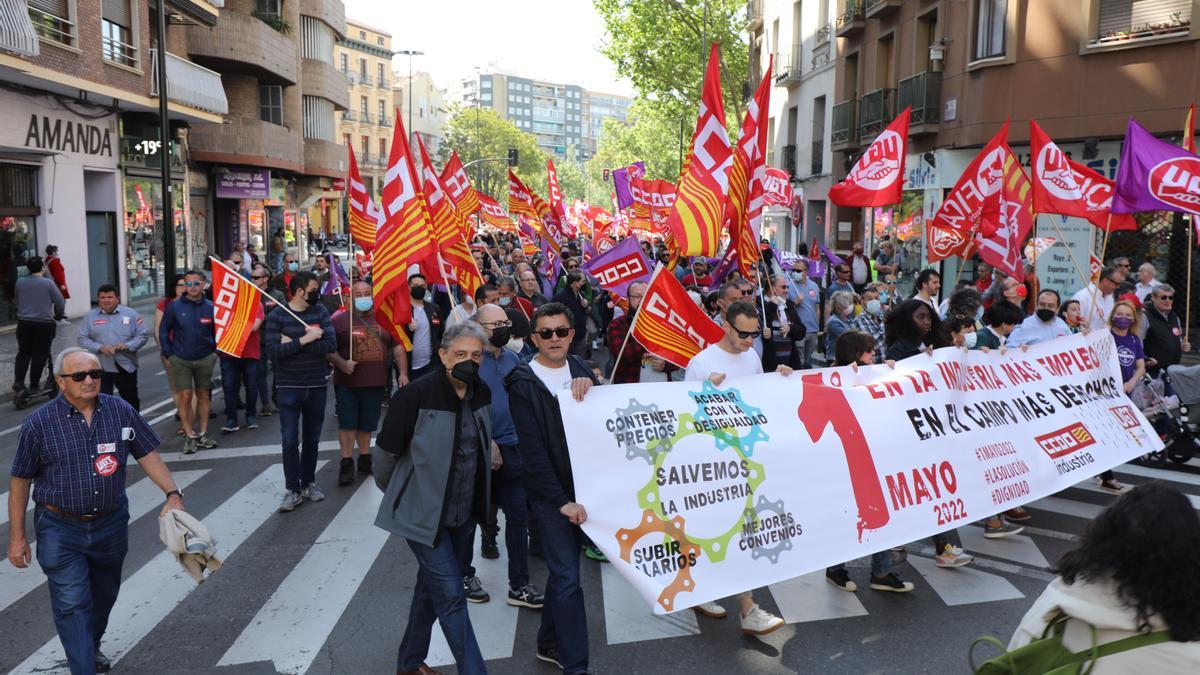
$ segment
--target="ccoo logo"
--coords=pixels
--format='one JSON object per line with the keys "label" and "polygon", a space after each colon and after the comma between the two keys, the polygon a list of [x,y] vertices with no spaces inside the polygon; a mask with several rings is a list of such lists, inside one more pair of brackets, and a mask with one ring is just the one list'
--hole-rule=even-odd
{"label": "ccoo logo", "polygon": [[892,185],[900,176],[900,153],[903,146],[903,140],[897,132],[889,129],[883,132],[871,145],[856,165],[847,180],[866,190],[880,190]]}
{"label": "ccoo logo", "polygon": [[1159,163],[1149,171],[1147,181],[1149,190],[1154,197],[1167,204],[1187,211],[1200,213],[1200,157],[1176,157]]}

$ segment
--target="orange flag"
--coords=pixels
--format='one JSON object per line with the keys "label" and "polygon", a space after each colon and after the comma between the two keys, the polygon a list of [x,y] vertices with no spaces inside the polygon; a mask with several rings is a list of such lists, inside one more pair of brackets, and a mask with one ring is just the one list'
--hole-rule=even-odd
{"label": "orange flag", "polygon": [[692,357],[709,345],[722,339],[723,331],[691,298],[677,279],[660,263],[655,269],[631,328],[631,336],[649,352],[681,368],[685,368]]}
{"label": "orange flag", "polygon": [[516,233],[517,229],[516,225],[509,216],[502,206],[495,200],[484,194],[479,194],[480,207],[479,214],[484,223],[500,229],[507,232]]}
{"label": "orange flag", "polygon": [[216,328],[216,345],[218,350],[235,357],[241,358],[248,340],[253,332],[253,324],[264,316],[263,307],[259,297],[259,291],[251,287],[252,283],[237,272],[215,258],[210,257],[212,266],[214,321]]}
{"label": "orange flag", "polygon": [[692,139],[688,160],[677,190],[677,198],[666,221],[683,256],[714,256],[718,253],[728,193],[728,175],[733,159],[728,136],[725,127],[725,113],[721,89],[718,45],[714,42],[711,47],[697,123]]}
{"label": "orange flag", "polygon": [[457,282],[466,294],[473,297],[476,290],[484,282],[464,238],[462,222],[463,217],[455,208],[438,175],[434,170],[422,140],[418,136],[418,148],[420,152],[424,193],[433,225],[434,240],[437,245],[441,275],[445,280]]}
{"label": "orange flag", "polygon": [[442,183],[458,211],[465,218],[475,214],[481,207],[480,195],[471,184],[468,176],[456,152],[454,150],[443,168],[440,178]]}
{"label": "orange flag", "polygon": [[761,257],[757,239],[764,204],[763,197],[763,185],[766,168],[766,147],[770,92],[772,84],[772,64],[770,64],[747,111],[740,130],[738,142],[733,151],[734,158],[729,177],[729,200],[725,215],[730,241],[729,246],[735,249],[738,269],[743,276],[748,276]]}
{"label": "orange flag", "polygon": [[367,193],[359,171],[354,151],[352,146],[347,146],[349,150],[349,168],[347,197],[349,226],[350,233],[356,243],[368,252],[374,248],[379,224],[375,205],[373,199]]}

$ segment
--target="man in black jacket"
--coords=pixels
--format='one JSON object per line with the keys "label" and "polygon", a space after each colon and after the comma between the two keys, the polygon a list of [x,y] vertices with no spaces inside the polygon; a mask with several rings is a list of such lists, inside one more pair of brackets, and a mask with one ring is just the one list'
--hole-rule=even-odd
{"label": "man in black jacket", "polygon": [[1145,315],[1147,319],[1147,329],[1143,341],[1146,359],[1147,373],[1156,378],[1161,370],[1180,363],[1183,351],[1191,351],[1191,346],[1185,338],[1181,326],[1180,319],[1173,309],[1175,294],[1174,288],[1166,284],[1161,284],[1153,288]]}
{"label": "man in black jacket", "polygon": [[421,274],[417,273],[410,276],[408,281],[412,300],[412,321],[405,327],[413,348],[409,353],[410,380],[414,380],[430,372],[436,371],[442,365],[438,359],[438,346],[441,342],[444,325],[438,307],[429,296],[427,279]]}
{"label": "man in black jacket", "polygon": [[539,351],[529,363],[516,367],[505,380],[522,454],[526,490],[540,533],[543,552],[549,572],[541,624],[537,639],[537,659],[558,665],[568,674],[587,672],[588,663],[588,642],[584,599],[581,587],[579,566],[583,536],[579,526],[588,518],[584,506],[575,502],[573,476],[556,392],[569,389],[576,400],[581,400],[595,382],[591,370],[582,359],[568,354],[574,333],[571,312],[560,303],[550,302],[535,310],[532,321],[532,338]]}

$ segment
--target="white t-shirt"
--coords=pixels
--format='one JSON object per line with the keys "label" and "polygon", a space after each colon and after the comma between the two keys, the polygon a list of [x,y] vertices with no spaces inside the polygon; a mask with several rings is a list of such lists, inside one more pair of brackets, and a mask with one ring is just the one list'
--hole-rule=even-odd
{"label": "white t-shirt", "polygon": [[753,349],[737,354],[732,354],[722,349],[718,342],[710,345],[693,357],[686,368],[685,381],[701,381],[706,379],[713,373],[723,373],[728,379],[747,375],[759,374],[763,373],[760,357]]}
{"label": "white t-shirt", "polygon": [[570,388],[572,379],[570,372],[569,364],[565,363],[561,367],[553,368],[542,365],[536,357],[529,362],[530,367],[551,393]]}
{"label": "white t-shirt", "polygon": [[413,308],[413,320],[416,326],[412,336],[412,342],[413,346],[410,367],[414,370],[422,368],[429,364],[432,358],[432,349],[430,341],[430,332],[431,328],[423,306],[419,306],[414,303]]}

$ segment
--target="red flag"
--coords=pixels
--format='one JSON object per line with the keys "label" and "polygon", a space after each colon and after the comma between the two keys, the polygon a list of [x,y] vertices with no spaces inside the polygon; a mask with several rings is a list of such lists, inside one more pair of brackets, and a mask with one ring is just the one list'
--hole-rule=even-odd
{"label": "red flag", "polygon": [[973,237],[977,229],[987,234],[988,229],[994,229],[997,225],[994,218],[990,223],[984,221],[983,215],[986,201],[1000,192],[1003,181],[1005,159],[1011,154],[1006,145],[1008,125],[1007,120],[998,132],[964,170],[952,191],[948,194],[932,220],[926,224],[961,231],[969,238]]}
{"label": "red flag", "polygon": [[713,42],[710,51],[697,123],[690,147],[689,154],[677,192],[677,199],[668,215],[667,224],[682,255],[692,256],[696,255],[715,256],[719,250],[724,211],[728,195],[728,174],[732,161],[732,152],[725,126],[725,113],[721,89],[718,45]]}
{"label": "red flag", "polygon": [[551,215],[561,223],[566,220],[566,213],[560,188],[557,177],[557,172],[552,159],[547,158],[547,171],[548,189],[549,207]]}
{"label": "red flag", "polygon": [[685,368],[692,357],[709,345],[720,340],[724,333],[691,298],[676,277],[659,264],[655,269],[631,328],[631,336],[649,352],[681,368]]}
{"label": "red flag", "polygon": [[743,276],[748,276],[761,257],[757,241],[763,205],[763,186],[766,168],[766,136],[768,123],[770,91],[772,84],[772,66],[769,62],[767,70],[746,112],[739,134],[739,139],[733,150],[733,163],[729,173],[729,197],[725,213],[726,228],[730,238],[729,247],[734,249],[738,268]]}
{"label": "red flag", "polygon": [[456,281],[466,294],[473,297],[477,288],[483,284],[482,276],[465,241],[461,221],[464,217],[457,212],[432,164],[422,141],[418,135],[418,144],[422,165],[423,189],[433,225],[434,238],[438,248],[439,268],[444,279]]}
{"label": "red flag", "polygon": [[667,230],[666,222],[671,209],[677,198],[675,185],[665,180],[657,180],[631,177],[628,182],[630,194],[633,200],[633,217],[637,222],[635,228],[664,235]]}
{"label": "red flag", "polygon": [[480,208],[479,213],[484,223],[492,226],[507,232],[516,233],[517,229],[515,224],[501,205],[495,200],[484,194],[478,194],[478,199],[480,203]]}
{"label": "red flag", "polygon": [[443,168],[440,178],[444,187],[458,211],[465,218],[475,214],[481,207],[480,195],[473,187],[456,151],[453,151]]}
{"label": "red flag", "polygon": [[437,250],[431,237],[431,226],[428,208],[418,182],[414,163],[402,117],[397,109],[388,166],[382,193],[382,206],[385,216],[385,223],[378,233],[373,262],[373,295],[377,322],[388,330],[398,342],[411,350],[411,343],[404,328],[412,321],[411,298],[408,289],[407,271],[410,265],[433,258]]}
{"label": "red flag", "polygon": [[249,339],[254,332],[253,324],[264,316],[263,307],[258,291],[250,287],[252,283],[214,257],[210,257],[212,264],[212,275],[213,315],[216,328],[216,345],[218,350],[236,357],[241,358]]}
{"label": "red flag", "polygon": [[349,150],[349,169],[347,194],[349,229],[354,241],[366,251],[371,251],[375,245],[379,225],[374,202],[371,196],[367,193],[359,171],[354,151],[352,146],[347,146]]}
{"label": "red flag", "polygon": [[1195,141],[1195,116],[1196,108],[1195,104],[1191,104],[1185,119],[1184,132],[1183,140],[1180,147],[1194,154],[1198,153]]}
{"label": "red flag", "polygon": [[975,231],[973,244],[977,247],[980,258],[1005,274],[1019,281],[1024,281],[1024,266],[1022,258],[1023,245],[1033,228],[1032,205],[1032,187],[1022,168],[1019,160],[1007,145],[1003,143],[1002,177],[999,190],[985,201],[982,222],[988,225]]}
{"label": "red flag", "polygon": [[1095,226],[1103,230],[1110,221],[1112,230],[1137,230],[1136,222],[1131,214],[1114,214],[1109,218],[1114,188],[1114,183],[1088,167],[1072,160],[1064,154],[1035,121],[1030,121],[1031,162],[1033,194],[1033,208],[1035,213],[1048,213],[1079,217],[1087,220]]}
{"label": "red flag", "polygon": [[791,207],[795,199],[795,190],[791,184],[789,175],[782,170],[771,167],[766,167],[763,188],[763,193],[765,204],[770,205],[779,205]]}
{"label": "red flag", "polygon": [[534,225],[539,235],[546,237],[555,251],[558,252],[560,244],[559,240],[560,236],[553,218],[549,205],[535,193],[527,188],[510,168],[508,174],[509,181],[508,208],[510,215],[519,217],[523,216],[529,219]]}
{"label": "red flag", "polygon": [[904,173],[911,106],[898,115],[873,142],[850,171],[845,180],[830,188],[828,194],[830,201],[841,206],[854,207],[872,207],[899,204],[904,180]]}

